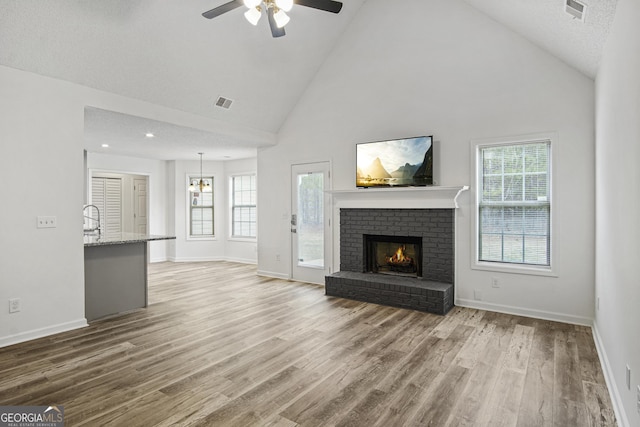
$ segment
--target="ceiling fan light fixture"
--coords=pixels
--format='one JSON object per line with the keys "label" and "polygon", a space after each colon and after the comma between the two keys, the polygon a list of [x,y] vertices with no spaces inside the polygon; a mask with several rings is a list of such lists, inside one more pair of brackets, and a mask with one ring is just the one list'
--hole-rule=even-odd
{"label": "ceiling fan light fixture", "polygon": [[[266,13],[271,33],[274,38],[279,38],[286,34],[284,28],[288,23],[290,19],[286,12],[292,10],[294,4],[337,14],[342,10],[343,3],[335,0],[234,0],[230,0],[225,3],[212,9],[202,13],[203,18],[213,19],[228,12],[240,7],[244,4],[248,9],[244,14],[246,19],[253,25],[257,25],[262,11]],[[563,0],[576,2],[580,0]]]}
{"label": "ceiling fan light fixture", "polygon": [[248,9],[244,14],[244,15],[248,22],[255,26],[259,21],[261,17],[261,11],[259,6],[258,6]]}
{"label": "ceiling fan light fixture", "polygon": [[284,12],[286,11],[280,9],[280,10],[276,11],[273,17],[275,21],[278,28],[282,28],[290,21],[290,17]]}
{"label": "ceiling fan light fixture", "polygon": [[250,8],[254,8],[258,6],[262,3],[262,0],[244,0],[244,3],[246,7]]}
{"label": "ceiling fan light fixture", "polygon": [[275,0],[275,3],[278,8],[285,11],[285,12],[289,12],[292,9],[293,5],[293,0]]}

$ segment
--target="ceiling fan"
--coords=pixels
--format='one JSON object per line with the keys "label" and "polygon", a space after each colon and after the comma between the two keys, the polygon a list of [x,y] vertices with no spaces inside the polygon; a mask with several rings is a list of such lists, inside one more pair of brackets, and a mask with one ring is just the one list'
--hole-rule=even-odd
{"label": "ceiling fan", "polygon": [[289,22],[289,16],[285,13],[290,11],[294,3],[295,4],[338,14],[343,6],[341,2],[330,0],[233,0],[201,14],[206,18],[211,19],[244,5],[249,9],[244,13],[244,17],[252,24],[256,26],[261,16],[262,10],[266,11],[273,38],[284,36],[285,34],[284,26]]}

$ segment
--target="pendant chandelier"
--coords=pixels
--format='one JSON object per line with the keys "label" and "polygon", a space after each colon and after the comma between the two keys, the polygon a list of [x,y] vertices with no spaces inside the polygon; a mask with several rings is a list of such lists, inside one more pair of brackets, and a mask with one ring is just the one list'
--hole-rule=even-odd
{"label": "pendant chandelier", "polygon": [[203,180],[202,167],[202,157],[204,153],[201,152],[197,154],[201,155],[200,156],[200,180],[191,180],[189,187],[189,192],[211,192],[212,190],[211,186],[208,180]]}

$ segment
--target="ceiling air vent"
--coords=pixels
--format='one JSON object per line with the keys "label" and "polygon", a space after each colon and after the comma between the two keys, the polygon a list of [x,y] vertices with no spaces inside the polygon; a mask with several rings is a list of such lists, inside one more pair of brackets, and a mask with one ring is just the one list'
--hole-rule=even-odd
{"label": "ceiling air vent", "polygon": [[585,13],[586,9],[586,5],[582,3],[575,0],[566,0],[565,7],[565,11],[574,18],[584,22]]}
{"label": "ceiling air vent", "polygon": [[216,102],[215,105],[222,108],[229,109],[233,101],[229,99],[223,97],[219,97]]}

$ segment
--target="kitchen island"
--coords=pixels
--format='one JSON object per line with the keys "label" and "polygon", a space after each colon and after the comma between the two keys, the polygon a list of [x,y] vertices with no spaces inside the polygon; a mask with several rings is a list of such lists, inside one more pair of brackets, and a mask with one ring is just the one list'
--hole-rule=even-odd
{"label": "kitchen island", "polygon": [[84,239],[85,295],[85,315],[87,322],[140,308],[147,306],[147,242],[152,241],[175,239],[175,236],[164,236],[122,232],[115,235],[101,235],[85,234]]}

